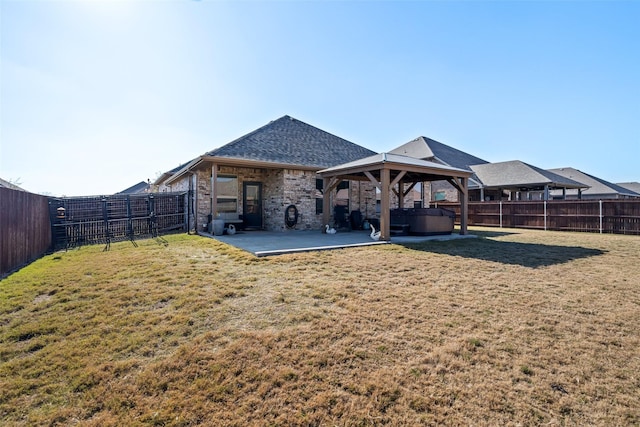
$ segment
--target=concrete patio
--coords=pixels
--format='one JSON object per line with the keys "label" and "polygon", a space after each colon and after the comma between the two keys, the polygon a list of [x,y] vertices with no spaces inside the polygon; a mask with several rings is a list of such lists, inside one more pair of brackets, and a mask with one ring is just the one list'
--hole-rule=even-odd
{"label": "concrete patio", "polygon": [[455,231],[450,235],[418,236],[392,236],[391,241],[373,241],[370,237],[368,231],[339,232],[335,234],[324,234],[317,230],[302,231],[295,230],[283,232],[257,231],[239,231],[233,235],[220,235],[216,236],[205,233],[200,234],[241,249],[260,257],[301,252],[316,251],[385,244],[407,244],[433,240],[439,241],[470,238],[478,237],[472,234],[460,235]]}

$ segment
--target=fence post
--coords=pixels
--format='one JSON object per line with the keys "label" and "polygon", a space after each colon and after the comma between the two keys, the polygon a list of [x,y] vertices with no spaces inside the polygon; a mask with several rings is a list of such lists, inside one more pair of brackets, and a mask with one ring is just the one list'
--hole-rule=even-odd
{"label": "fence post", "polygon": [[603,204],[602,200],[599,200],[599,231],[601,235],[603,232]]}
{"label": "fence post", "polygon": [[544,229],[546,232],[547,228],[547,202],[545,199],[544,204]]}
{"label": "fence post", "polygon": [[109,250],[110,246],[110,240],[109,219],[107,205],[107,197],[103,196],[101,200],[102,204],[103,218],[105,230],[106,245],[103,251],[105,251]]}
{"label": "fence post", "polygon": [[127,194],[126,198],[127,204],[127,235],[133,243],[134,237],[133,220],[132,216],[133,216],[132,212],[131,203],[131,196]]}
{"label": "fence post", "polygon": [[500,228],[504,227],[503,226],[503,222],[502,215],[503,217],[502,208],[502,200],[500,200],[499,205],[499,210]]}

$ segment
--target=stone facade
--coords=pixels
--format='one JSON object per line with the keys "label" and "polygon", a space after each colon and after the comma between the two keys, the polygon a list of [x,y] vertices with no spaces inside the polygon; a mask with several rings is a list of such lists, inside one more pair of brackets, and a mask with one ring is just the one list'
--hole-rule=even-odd
{"label": "stone facade", "polygon": [[349,187],[349,211],[360,210],[363,219],[379,218],[379,215],[376,210],[377,208],[377,203],[376,188],[370,181],[351,181]]}
{"label": "stone facade", "polygon": [[[237,214],[221,213],[223,219],[237,219],[243,212],[243,183],[248,182],[262,183],[262,213],[263,229],[271,231],[288,231],[285,221],[285,212],[288,206],[294,205],[298,212],[298,220],[291,230],[321,230],[323,226],[321,209],[316,208],[321,205],[322,192],[316,189],[316,180],[321,178],[315,172],[293,169],[272,169],[246,168],[207,164],[195,169],[191,175],[187,175],[168,186],[163,184],[158,191],[187,191],[193,188],[192,202],[195,209],[195,222],[190,223],[190,228],[205,231],[208,225],[213,205],[212,176],[212,167],[217,167],[216,175],[234,176],[238,179]],[[350,181],[349,192],[348,211],[360,210],[363,218],[380,218],[376,213],[376,195],[375,188],[370,182]],[[331,206],[334,206],[335,190],[331,196]],[[335,223],[331,212],[331,224]]]}
{"label": "stone facade", "polygon": [[432,202],[442,201],[453,202],[459,202],[459,191],[452,185],[446,181],[433,181],[431,182],[424,183],[425,187],[425,193],[424,200]]}

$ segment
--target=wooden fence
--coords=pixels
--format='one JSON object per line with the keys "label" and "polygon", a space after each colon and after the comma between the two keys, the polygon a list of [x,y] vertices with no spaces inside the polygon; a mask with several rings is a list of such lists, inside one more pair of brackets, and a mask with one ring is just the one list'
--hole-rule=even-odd
{"label": "wooden fence", "polygon": [[[582,200],[560,201],[469,202],[468,225],[515,228],[526,228],[548,230],[589,232],[640,235],[640,200]],[[458,223],[460,216],[460,205],[456,203],[440,202],[433,205],[450,209],[456,212]]]}
{"label": "wooden fence", "polygon": [[52,237],[47,197],[22,191],[0,187],[0,278],[14,270],[21,267],[38,258],[51,249],[52,243]]}
{"label": "wooden fence", "polygon": [[54,250],[90,244],[104,244],[108,245],[112,242],[147,237],[155,237],[173,231],[186,230],[187,212],[187,200],[186,193],[161,193],[65,198],[50,198],[49,209],[52,225]]}

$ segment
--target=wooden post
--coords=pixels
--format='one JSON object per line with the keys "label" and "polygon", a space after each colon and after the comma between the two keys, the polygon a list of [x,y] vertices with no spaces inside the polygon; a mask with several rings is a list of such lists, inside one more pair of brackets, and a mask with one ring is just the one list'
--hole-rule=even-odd
{"label": "wooden post", "polygon": [[381,234],[380,240],[390,241],[390,194],[391,190],[390,185],[390,173],[389,169],[383,167],[381,171],[381,216],[380,220]]}
{"label": "wooden post", "polygon": [[328,178],[323,178],[323,223],[322,225],[323,227],[330,222],[330,214],[331,216],[330,207],[330,184],[331,180]]}
{"label": "wooden post", "polygon": [[460,194],[461,198],[461,216],[460,220],[461,222],[460,235],[466,235],[468,231],[467,232],[468,218],[468,178],[460,178],[460,186],[462,190]]}

